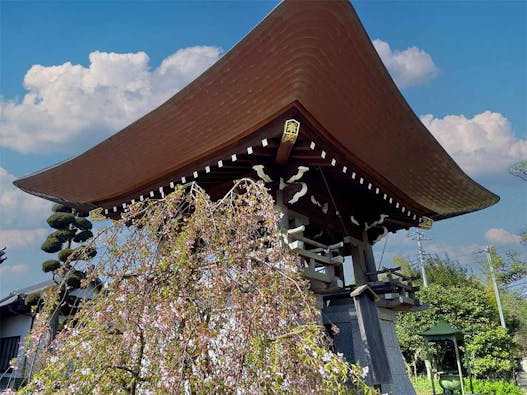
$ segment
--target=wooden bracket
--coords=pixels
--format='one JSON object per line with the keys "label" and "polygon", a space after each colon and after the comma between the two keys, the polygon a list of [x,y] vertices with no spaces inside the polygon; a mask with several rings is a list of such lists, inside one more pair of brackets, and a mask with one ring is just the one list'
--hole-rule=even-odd
{"label": "wooden bracket", "polygon": [[300,122],[294,119],[290,119],[285,121],[284,125],[284,129],[281,140],[276,157],[275,161],[277,165],[283,165],[287,162],[293,147],[297,139],[299,132],[300,126]]}

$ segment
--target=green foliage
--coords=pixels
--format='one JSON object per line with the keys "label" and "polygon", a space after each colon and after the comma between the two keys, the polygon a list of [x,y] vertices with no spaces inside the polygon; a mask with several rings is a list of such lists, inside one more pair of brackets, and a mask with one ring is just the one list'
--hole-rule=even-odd
{"label": "green foliage", "polygon": [[45,272],[51,272],[59,268],[60,268],[61,264],[58,260],[47,260],[42,263],[42,271]]}
{"label": "green foliage", "polygon": [[84,230],[88,230],[92,229],[92,224],[88,219],[81,217],[75,217],[74,225],[78,228]]}
{"label": "green foliage", "polygon": [[[485,395],[523,395],[524,393],[522,389],[513,383],[503,380],[496,380],[478,379],[474,378],[473,380],[474,393]],[[417,395],[432,395],[432,389],[430,381],[427,377],[421,376],[413,379],[412,382]],[[465,378],[464,385],[466,391],[470,391],[470,384],[468,378]],[[440,391],[438,383],[436,379],[435,383],[436,387],[436,391]]]}
{"label": "green foliage", "polygon": [[473,338],[467,346],[467,351],[471,356],[473,362],[472,369],[473,373],[477,376],[492,377],[503,377],[510,373],[515,368],[515,363],[511,351],[512,340],[505,329],[501,327],[493,327],[474,334]]}
{"label": "green foliage", "polygon": [[460,286],[468,286],[480,288],[481,286],[478,280],[473,276],[468,273],[466,269],[455,262],[448,259],[443,260],[436,257],[427,260],[425,266],[428,282],[446,287],[450,287],[455,285]]}
{"label": "green foliage", "polygon": [[64,205],[60,204],[57,203],[52,206],[52,211],[55,212],[72,213],[72,209],[71,208]]}
{"label": "green foliage", "polygon": [[55,238],[50,235],[47,238],[41,246],[41,249],[46,252],[51,253],[59,252],[62,247],[62,242]]}
{"label": "green foliage", "polygon": [[527,161],[521,161],[517,163],[509,170],[511,174],[520,178],[526,181],[527,181]]}
{"label": "green foliage", "polygon": [[85,246],[82,252],[83,256],[85,256],[88,258],[82,258],[85,259],[89,259],[93,258],[97,255],[97,251],[94,247],[88,246],[86,248]]}
{"label": "green foliage", "polygon": [[52,237],[58,240],[62,243],[64,243],[70,240],[75,236],[76,230],[74,229],[60,229],[62,230],[57,230],[51,233],[48,237]]}
{"label": "green foliage", "polygon": [[83,230],[75,235],[73,239],[74,242],[79,243],[84,242],[93,237],[93,233],[89,230]]}
{"label": "green foliage", "polygon": [[58,257],[60,261],[65,262],[67,261],[69,257],[74,251],[73,249],[69,248],[65,248],[58,253]]}
{"label": "green foliage", "polygon": [[70,274],[69,274],[65,277],[65,281],[68,286],[72,288],[80,288],[81,284],[81,281],[83,278],[82,272],[76,271]]}
{"label": "green foliage", "polygon": [[97,255],[97,251],[94,247],[90,246],[79,246],[74,252],[72,259],[79,260],[89,260],[91,259]]}
{"label": "green foliage", "polygon": [[69,213],[57,212],[48,217],[47,222],[49,226],[55,229],[67,229],[69,225],[75,222],[75,217],[73,214]]}
{"label": "green foliage", "polygon": [[505,257],[500,257],[496,252],[494,248],[491,252],[492,260],[498,272],[496,277],[499,282],[505,286],[508,286],[527,277],[527,262],[522,262],[516,252],[508,252]]}
{"label": "green foliage", "polygon": [[[424,359],[424,347],[423,338],[417,334],[435,325],[439,319],[443,319],[456,328],[470,334],[465,337],[466,346],[473,357],[474,373],[479,376],[504,377],[510,372],[512,366],[511,337],[500,327],[496,309],[482,284],[458,265],[449,261],[445,262],[438,259],[432,259],[427,262],[426,268],[429,282],[429,287],[421,289],[417,296],[429,307],[424,311],[399,314],[396,330],[403,354],[408,363],[415,364],[419,361]],[[432,347],[432,353],[436,355],[436,360],[441,360],[440,347]]]}
{"label": "green foliage", "polygon": [[394,256],[393,258],[393,262],[395,267],[399,267],[401,268],[400,272],[404,275],[409,277],[416,276],[420,274],[419,271],[415,270],[412,266],[411,262],[410,262],[406,259],[404,257]]}
{"label": "green foliage", "polygon": [[34,306],[38,304],[40,300],[41,296],[42,295],[38,292],[34,292],[36,293],[31,293],[27,295],[24,301],[24,303],[28,306]]}
{"label": "green foliage", "polygon": [[[474,379],[473,382],[474,392],[482,394],[505,395],[524,395],[524,391],[513,383],[502,380],[494,380]],[[465,388],[469,388],[468,385],[468,381],[465,381]]]}
{"label": "green foliage", "polygon": [[[518,285],[524,284],[527,279],[527,263],[522,261],[516,252],[510,252],[501,256],[497,253],[496,248],[491,248],[491,261],[496,272],[496,276],[499,286],[502,305],[505,319],[509,333],[513,335],[514,351],[518,357],[524,355],[527,351],[527,300],[525,296],[515,291]],[[488,292],[492,305],[497,307],[493,288],[490,282],[490,275],[489,277]]]}

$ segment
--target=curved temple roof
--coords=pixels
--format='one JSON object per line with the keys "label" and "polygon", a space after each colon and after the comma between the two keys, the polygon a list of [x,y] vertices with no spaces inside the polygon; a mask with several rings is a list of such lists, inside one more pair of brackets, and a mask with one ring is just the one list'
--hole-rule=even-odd
{"label": "curved temple roof", "polygon": [[15,181],[15,185],[29,193],[86,210],[101,207],[109,208],[132,200],[148,189],[189,174],[191,167],[221,152],[227,153],[238,142],[257,136],[262,127],[292,108],[298,109],[316,128],[321,137],[342,153],[349,161],[397,196],[402,197],[409,206],[434,219],[440,219],[481,209],[496,203],[499,198],[469,178],[449,156],[419,120],[402,96],[382,63],[352,6],[346,1],[319,1],[303,2],[285,0],[238,44],[198,78],[162,105],[113,136],[75,158],[54,167]]}

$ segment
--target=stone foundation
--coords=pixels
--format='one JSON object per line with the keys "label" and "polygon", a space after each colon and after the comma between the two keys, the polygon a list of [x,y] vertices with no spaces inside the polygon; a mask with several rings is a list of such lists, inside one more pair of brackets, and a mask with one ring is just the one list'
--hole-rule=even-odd
{"label": "stone foundation", "polygon": [[[358,363],[362,366],[367,366],[366,358],[362,342],[353,300],[347,298],[345,299],[338,299],[329,301],[327,306],[322,307],[323,324],[334,324],[339,328],[339,332],[334,337],[334,346],[336,351],[343,353],[347,360],[353,363]],[[415,395],[415,391],[407,375],[404,362],[396,335],[395,330],[395,312],[390,310],[378,308],[378,314],[384,343],[392,377],[392,383],[381,383],[382,394],[399,395]]]}

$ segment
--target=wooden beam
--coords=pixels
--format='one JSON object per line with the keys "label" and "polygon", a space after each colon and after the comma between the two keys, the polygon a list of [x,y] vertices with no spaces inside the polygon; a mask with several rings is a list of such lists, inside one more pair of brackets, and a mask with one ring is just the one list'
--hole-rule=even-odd
{"label": "wooden beam", "polygon": [[288,160],[299,133],[300,126],[300,122],[294,119],[290,119],[285,121],[284,126],[284,130],[282,136],[280,145],[277,152],[276,157],[275,163],[280,166],[284,165]]}

